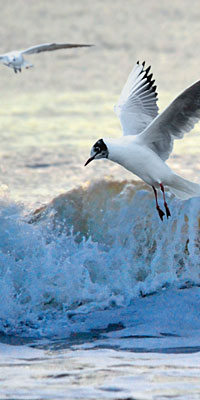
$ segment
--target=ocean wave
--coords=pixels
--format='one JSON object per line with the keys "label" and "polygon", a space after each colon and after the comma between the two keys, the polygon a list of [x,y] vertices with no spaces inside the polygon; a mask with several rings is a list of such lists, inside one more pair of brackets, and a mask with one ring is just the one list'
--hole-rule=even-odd
{"label": "ocean wave", "polygon": [[5,333],[36,337],[43,336],[65,336],[74,329],[72,314],[85,314],[96,311],[129,306],[137,296],[144,296],[155,292],[164,287],[175,286],[179,288],[200,284],[200,208],[199,197],[181,203],[172,196],[167,197],[172,217],[161,222],[157,214],[153,194],[144,184],[135,182],[103,180],[76,188],[53,199],[51,203],[26,216],[23,207],[3,197],[0,204],[0,296],[1,300],[0,323],[0,330]]}

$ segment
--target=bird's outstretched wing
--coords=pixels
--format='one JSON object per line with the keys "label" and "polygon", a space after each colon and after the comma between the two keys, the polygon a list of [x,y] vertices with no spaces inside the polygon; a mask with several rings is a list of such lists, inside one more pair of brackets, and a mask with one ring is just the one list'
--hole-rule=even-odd
{"label": "bird's outstretched wing", "polygon": [[137,62],[130,74],[126,83],[122,91],[117,104],[114,109],[121,122],[123,133],[125,135],[136,135],[143,131],[158,114],[157,98],[156,87],[154,84],[155,80],[152,80],[153,75],[149,73],[151,68],[150,66],[145,70],[145,61],[141,64]]}
{"label": "bird's outstretched wing", "polygon": [[58,43],[44,43],[46,44],[42,44],[36,45],[21,51],[22,54],[30,54],[43,52],[48,51],[52,51],[62,49],[67,49],[79,47],[90,47],[94,45],[90,44],[76,44]]}
{"label": "bird's outstretched wing", "polygon": [[181,93],[161,114],[157,116],[147,128],[138,136],[137,140],[146,145],[147,145],[164,160],[168,158],[173,148],[173,143],[174,139],[181,139],[185,133],[189,132],[200,119],[200,80],[199,80]]}

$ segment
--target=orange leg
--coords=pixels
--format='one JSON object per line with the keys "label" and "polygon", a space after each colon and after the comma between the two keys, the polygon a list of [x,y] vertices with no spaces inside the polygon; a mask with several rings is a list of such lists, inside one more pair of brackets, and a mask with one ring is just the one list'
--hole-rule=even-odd
{"label": "orange leg", "polygon": [[171,214],[167,204],[165,196],[165,192],[163,184],[160,184],[160,187],[163,194],[164,205],[165,207],[167,218],[170,216],[171,216]]}
{"label": "orange leg", "polygon": [[154,186],[152,186],[154,192],[156,203],[156,208],[158,212],[160,218],[163,222],[163,216],[166,214],[161,210],[163,209],[160,209],[158,202],[157,196],[157,192]]}

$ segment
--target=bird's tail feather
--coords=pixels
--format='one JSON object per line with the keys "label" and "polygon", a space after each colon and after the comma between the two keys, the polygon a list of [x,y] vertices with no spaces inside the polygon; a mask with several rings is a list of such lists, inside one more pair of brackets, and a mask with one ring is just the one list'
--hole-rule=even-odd
{"label": "bird's tail feather", "polygon": [[169,186],[168,186],[171,193],[172,193],[177,197],[180,199],[185,200],[190,199],[188,198],[196,197],[200,196],[200,185],[196,183],[191,182],[175,174],[174,174]]}
{"label": "bird's tail feather", "polygon": [[33,67],[33,64],[30,63],[25,60],[23,62],[23,68],[24,66],[27,70],[28,69]]}

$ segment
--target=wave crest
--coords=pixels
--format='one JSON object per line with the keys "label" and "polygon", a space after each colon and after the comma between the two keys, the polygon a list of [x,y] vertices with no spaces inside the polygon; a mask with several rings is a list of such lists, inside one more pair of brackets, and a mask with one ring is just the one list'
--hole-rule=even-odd
{"label": "wave crest", "polygon": [[[135,296],[145,295],[170,285],[180,287],[200,284],[200,207],[198,197],[181,203],[171,196],[168,201],[172,217],[161,222],[157,214],[152,192],[143,184],[132,182],[99,181],[95,183],[89,183],[57,197],[47,206],[35,211],[28,219],[29,223],[22,216],[21,207],[2,201],[0,220],[0,257],[1,273],[0,290],[1,296],[0,329],[5,332],[36,336],[45,335],[62,335],[73,328],[69,315],[71,311],[86,313],[90,311],[112,307],[129,305],[133,301]],[[2,301],[6,297],[8,301]]]}

